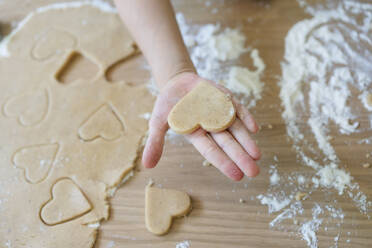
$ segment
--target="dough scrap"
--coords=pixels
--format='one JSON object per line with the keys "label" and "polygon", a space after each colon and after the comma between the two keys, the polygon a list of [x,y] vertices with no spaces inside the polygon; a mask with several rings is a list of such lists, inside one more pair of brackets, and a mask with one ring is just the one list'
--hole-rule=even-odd
{"label": "dough scrap", "polygon": [[176,104],[171,111],[168,117],[168,123],[172,130],[176,132],[176,133],[185,134],[191,133],[200,127],[209,132],[219,132],[224,130],[230,126],[234,121],[236,117],[236,112],[230,96],[213,86],[207,82],[201,82]]}
{"label": "dough scrap", "polygon": [[[6,247],[10,244],[14,247],[43,248],[66,248],[66,236],[68,240],[68,247],[90,248],[94,245],[100,221],[108,219],[109,213],[108,193],[118,186],[124,177],[133,170],[141,142],[147,131],[148,121],[139,116],[151,111],[155,99],[144,84],[132,84],[122,81],[111,83],[105,79],[105,73],[110,66],[137,53],[134,42],[117,14],[97,8],[97,1],[87,2],[78,6],[76,2],[63,4],[63,8],[46,8],[42,11],[36,11],[28,16],[22,26],[6,40],[9,57],[0,57],[0,130],[0,177],[0,247]],[[96,65],[96,71],[79,71],[79,79],[71,83],[60,83],[55,76],[73,52],[82,54]],[[49,43],[52,33],[58,37],[64,37],[64,41],[57,46]],[[42,44],[39,38],[49,33]],[[106,125],[115,129],[107,132]],[[79,138],[80,133],[86,140]],[[81,129],[83,123],[88,124]],[[97,114],[98,109],[103,111]],[[72,46],[72,40],[76,41]]]}
{"label": "dough scrap", "polygon": [[184,192],[171,189],[156,188],[156,187],[149,185],[146,187],[145,204],[145,220],[147,229],[151,232],[157,235],[162,235],[168,232],[171,226],[172,219],[176,217],[180,217],[186,215],[191,209],[191,201],[189,196]]}

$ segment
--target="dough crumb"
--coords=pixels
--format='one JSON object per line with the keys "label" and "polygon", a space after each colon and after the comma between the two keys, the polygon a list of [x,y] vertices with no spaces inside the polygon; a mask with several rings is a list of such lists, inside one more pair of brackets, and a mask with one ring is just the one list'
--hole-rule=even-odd
{"label": "dough crumb", "polygon": [[154,185],[155,182],[154,181],[152,178],[150,178],[147,185],[148,186],[150,187]]}
{"label": "dough crumb", "polygon": [[272,129],[274,127],[270,124],[267,125],[268,129]]}
{"label": "dough crumb", "polygon": [[368,159],[369,157],[370,159],[370,154],[368,152],[365,157]]}
{"label": "dough crumb", "polygon": [[361,166],[364,168],[370,168],[371,166],[371,164],[369,163],[365,163]]}
{"label": "dough crumb", "polygon": [[299,192],[298,191],[295,197],[296,200],[299,201],[303,200],[307,195],[307,193]]}
{"label": "dough crumb", "polygon": [[239,201],[239,203],[243,203],[242,204],[246,202],[243,198],[240,198]]}
{"label": "dough crumb", "polygon": [[202,164],[204,167],[212,166],[212,165],[209,161],[205,160],[204,160]]}

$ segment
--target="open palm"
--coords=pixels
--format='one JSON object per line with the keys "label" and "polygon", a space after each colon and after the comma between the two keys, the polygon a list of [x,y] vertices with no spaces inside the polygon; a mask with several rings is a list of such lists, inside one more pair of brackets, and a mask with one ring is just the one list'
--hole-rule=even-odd
{"label": "open palm", "polygon": [[[224,131],[216,133],[209,133],[200,128],[186,137],[203,156],[223,173],[230,178],[234,180],[238,180],[242,179],[244,175],[251,177],[255,176],[260,172],[255,161],[259,159],[261,154],[254,140],[250,137],[249,132],[255,133],[258,131],[258,127],[252,116],[245,107],[233,100],[237,113],[237,117],[231,127]],[[162,154],[165,134],[169,128],[167,120],[168,114],[176,103],[200,82],[204,80],[194,73],[186,72],[177,75],[163,88],[157,98],[149,124],[149,136],[146,143],[142,159],[144,166],[148,168],[152,168],[156,166]],[[231,94],[227,89],[210,81],[208,81],[216,87],[229,94]]]}

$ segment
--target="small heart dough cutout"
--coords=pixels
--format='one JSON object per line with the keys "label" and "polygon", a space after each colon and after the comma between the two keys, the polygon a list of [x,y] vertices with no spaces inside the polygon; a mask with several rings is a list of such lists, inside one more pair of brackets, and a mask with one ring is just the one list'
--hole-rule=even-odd
{"label": "small heart dough cutout", "polygon": [[24,126],[32,126],[37,124],[41,122],[46,116],[48,111],[49,103],[49,99],[48,90],[40,89],[29,92],[11,97],[4,105],[3,110],[5,116],[13,118],[17,118],[19,123]]}
{"label": "small heart dough cutout", "polygon": [[109,104],[104,104],[89,117],[82,125],[79,129],[79,136],[85,141],[91,141],[95,139],[100,137],[106,140],[111,141],[119,138],[123,135],[124,131],[124,126],[120,119]]}
{"label": "small heart dough cutout", "polygon": [[75,47],[77,41],[75,37],[69,33],[65,31],[56,29],[50,29],[44,34],[39,38],[32,49],[31,54],[34,59],[42,61],[50,58],[57,54],[62,52],[64,50]]}
{"label": "small heart dough cutout", "polygon": [[150,186],[146,186],[145,207],[145,216],[146,226],[149,231],[157,235],[162,235],[168,232],[172,222],[172,218],[186,215],[191,209],[191,201],[189,196],[185,192],[169,189],[158,188]]}
{"label": "small heart dough cutout", "polygon": [[54,144],[45,144],[23,147],[16,152],[13,156],[13,163],[15,167],[20,168],[24,170],[24,174],[26,181],[33,184],[38,183],[46,179],[53,164],[57,153],[60,146],[56,143]]}
{"label": "small heart dough cutout", "polygon": [[40,211],[40,215],[41,219],[45,224],[50,225],[55,225],[70,221],[80,217],[89,212],[93,207],[80,189],[72,180],[67,178],[63,178],[56,182],[52,188],[52,196],[50,200],[43,205]]}
{"label": "small heart dough cutout", "polygon": [[176,132],[176,133],[185,134],[191,133],[200,127],[209,132],[219,132],[228,128],[234,121],[236,116],[236,112],[230,96],[220,90],[207,82],[201,82],[178,102],[172,109],[168,117],[168,123],[172,130]]}

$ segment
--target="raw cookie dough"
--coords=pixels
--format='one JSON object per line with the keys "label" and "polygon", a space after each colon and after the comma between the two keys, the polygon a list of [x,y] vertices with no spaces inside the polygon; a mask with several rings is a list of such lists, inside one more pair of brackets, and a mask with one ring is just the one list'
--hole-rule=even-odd
{"label": "raw cookie dough", "polygon": [[[30,15],[11,36],[3,40],[1,51],[9,57],[0,57],[0,175],[0,247],[55,248],[77,247],[82,248],[94,247],[99,221],[107,219],[109,214],[108,195],[134,167],[141,142],[147,130],[147,121],[139,116],[151,111],[154,99],[144,84],[131,85],[123,81],[108,82],[105,77],[106,70],[117,62],[138,52],[134,47],[134,43],[119,17],[107,3],[94,1],[90,4],[76,2],[49,6]],[[70,60],[73,53],[80,53],[83,60],[87,59],[96,65],[87,71],[81,70],[81,78],[70,83],[64,83],[57,80],[56,75]],[[74,76],[79,76],[75,69]]]}
{"label": "raw cookie dough", "polygon": [[145,205],[145,216],[146,226],[149,231],[155,234],[160,235],[167,233],[170,227],[172,222],[172,218],[186,215],[191,209],[191,201],[189,196],[185,192],[169,189],[157,188],[151,185],[146,186]]}
{"label": "raw cookie dough", "polygon": [[210,84],[206,82],[201,82],[176,104],[171,111],[168,117],[168,122],[171,129],[177,133],[184,134],[191,133],[200,127],[209,132],[217,132],[222,131],[229,127],[234,122],[236,115],[235,109],[230,96]]}

